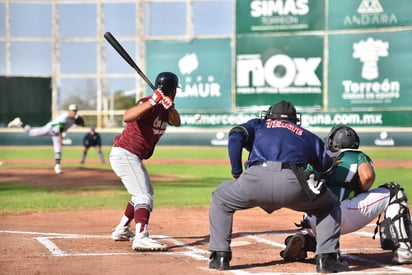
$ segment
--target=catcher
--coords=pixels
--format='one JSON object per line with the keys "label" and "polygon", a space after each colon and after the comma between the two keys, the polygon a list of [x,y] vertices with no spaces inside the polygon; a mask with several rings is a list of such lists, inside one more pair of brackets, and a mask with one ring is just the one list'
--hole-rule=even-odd
{"label": "catcher", "polygon": [[[329,154],[340,159],[334,176],[326,181],[327,186],[341,199],[341,235],[357,231],[378,217],[376,232],[379,227],[380,241],[382,249],[393,251],[393,263],[397,264],[412,263],[412,228],[409,210],[407,204],[407,197],[403,189],[398,183],[392,182],[384,184],[375,189],[371,189],[375,179],[375,174],[372,161],[367,155],[358,149],[360,141],[359,137],[355,130],[345,125],[337,125],[331,129],[326,139]],[[286,248],[280,254],[285,260],[304,260],[307,256],[307,251],[315,252],[316,248],[316,217],[307,214],[299,226],[303,227],[300,232],[285,239]],[[382,212],[384,220],[379,223]]]}
{"label": "catcher", "polygon": [[52,139],[55,157],[55,165],[54,170],[56,174],[62,173],[61,166],[60,168],[62,154],[63,138],[63,133],[67,132],[73,125],[84,126],[84,121],[83,117],[77,114],[78,110],[78,106],[75,104],[70,104],[68,108],[68,112],[60,115],[55,118],[43,126],[39,127],[33,127],[27,124],[23,123],[21,119],[17,117],[8,124],[8,128],[18,127],[23,128],[26,133],[30,136],[51,136]]}

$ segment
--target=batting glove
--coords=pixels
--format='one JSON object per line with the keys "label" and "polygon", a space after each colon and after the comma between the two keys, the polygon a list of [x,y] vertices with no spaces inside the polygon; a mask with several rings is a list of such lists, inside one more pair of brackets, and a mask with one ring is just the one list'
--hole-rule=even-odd
{"label": "batting glove", "polygon": [[162,103],[163,107],[167,110],[174,105],[174,103],[172,99],[168,96],[164,96],[166,97],[163,97]]}
{"label": "batting glove", "polygon": [[161,90],[157,89],[153,90],[153,92],[152,96],[149,100],[149,101],[151,104],[153,106],[159,103],[164,97],[164,95]]}

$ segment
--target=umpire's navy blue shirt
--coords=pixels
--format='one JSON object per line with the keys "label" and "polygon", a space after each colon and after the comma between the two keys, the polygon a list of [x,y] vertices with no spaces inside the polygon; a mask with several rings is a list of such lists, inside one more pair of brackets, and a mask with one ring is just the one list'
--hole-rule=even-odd
{"label": "umpire's navy blue shirt", "polygon": [[249,121],[238,126],[246,130],[247,134],[240,132],[232,132],[229,136],[228,150],[232,169],[232,175],[239,175],[243,172],[242,165],[242,148],[247,149],[250,153],[245,166],[247,167],[254,162],[261,161],[270,161],[286,163],[291,163],[306,167],[307,164],[311,164],[317,171],[324,172],[333,167],[333,161],[327,154],[327,150],[323,141],[317,136],[311,132],[287,120],[265,120],[256,118]]}
{"label": "umpire's navy blue shirt", "polygon": [[85,134],[83,141],[84,146],[86,147],[90,147],[101,146],[101,140],[100,133],[99,135],[96,131],[93,135],[90,133]]}

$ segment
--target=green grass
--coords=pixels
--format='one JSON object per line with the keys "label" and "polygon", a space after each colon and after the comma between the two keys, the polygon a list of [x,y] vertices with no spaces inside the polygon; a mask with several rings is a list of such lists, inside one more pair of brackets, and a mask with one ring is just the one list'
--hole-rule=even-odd
{"label": "green grass", "polygon": [[372,159],[373,160],[412,160],[412,148],[406,147],[404,147],[386,148],[367,147],[362,149],[363,151],[369,155]]}
{"label": "green grass", "polygon": [[188,147],[158,146],[155,151],[153,157],[157,158],[172,159],[222,159],[226,160],[228,157],[228,152],[226,147]]}
{"label": "green grass", "polygon": [[88,190],[82,190],[78,188],[68,188],[64,190],[57,188],[45,187],[29,185],[11,184],[0,184],[0,213],[10,213],[27,212],[49,210],[49,211],[85,209],[93,209],[106,208],[114,203],[115,205],[120,206],[120,202],[127,202],[128,197],[121,189],[102,190],[98,188],[91,188]]}
{"label": "green grass", "polygon": [[[412,197],[412,168],[376,168],[376,178],[374,188],[386,182],[395,181],[401,184],[404,188],[408,196],[408,197]],[[372,160],[383,160],[406,161],[412,161],[412,148],[406,147],[386,148],[382,148],[369,147],[361,149],[370,156]],[[412,204],[412,200],[408,203]]]}
{"label": "green grass", "polygon": [[[187,146],[189,147],[173,146],[158,146],[155,150],[152,158],[169,159],[227,159],[228,154],[226,147],[195,147]],[[53,158],[54,154],[51,146],[12,146],[4,147],[0,146],[0,159],[3,160],[28,159],[36,160],[38,159],[45,160]],[[73,159],[80,159],[81,153],[81,146],[72,146],[70,147],[64,147],[63,152],[64,158]],[[111,148],[110,146],[103,146],[102,149],[105,156],[109,155]],[[95,155],[94,149],[90,149],[87,157]],[[30,155],[26,153],[30,151]]]}
{"label": "green grass", "polygon": [[[91,186],[87,187],[71,186],[38,186],[10,183],[0,183],[0,213],[17,213],[39,211],[52,211],[86,209],[116,209],[123,208],[130,197],[123,185],[113,186]],[[226,165],[165,164],[161,165],[146,163],[149,174],[160,174],[175,175],[179,180],[153,181],[155,193],[154,198],[155,207],[208,207],[211,199],[211,193],[222,181],[230,179],[230,168]],[[52,149],[48,147],[0,147],[0,161],[15,160],[46,160],[43,164],[34,163],[7,164],[0,166],[0,169],[27,167],[50,167],[54,162]],[[227,152],[226,148],[194,147],[159,147],[155,152],[152,159],[227,159]],[[81,153],[81,147],[65,147],[63,153],[63,162],[65,167],[78,167],[77,162],[71,163],[67,160],[79,160]],[[111,170],[110,164],[86,164],[90,167]],[[87,160],[97,160],[97,154],[91,150],[88,154]],[[104,147],[103,152],[107,159],[109,155],[110,147]]]}
{"label": "green grass", "polygon": [[[122,209],[129,199],[129,195],[121,184],[117,186],[38,186],[1,182],[0,187],[0,214],[9,213],[20,213],[38,211],[52,211],[86,209]],[[162,174],[175,175],[177,179],[164,181],[153,181],[155,193],[154,202],[156,208],[169,207],[208,207],[211,199],[211,192],[222,182],[231,178],[229,165],[217,165],[175,164],[171,163],[163,164],[153,164],[149,162],[145,163],[150,174]],[[190,159],[227,160],[227,149],[223,147],[185,147],[159,146],[151,159]],[[46,160],[53,164],[53,155],[52,148],[46,147],[0,147],[0,161],[15,160]],[[408,196],[412,197],[412,187],[410,181],[412,177],[412,169],[400,168],[377,168],[376,186],[389,181],[396,181],[403,185]],[[371,156],[375,160],[412,160],[412,148],[363,148],[364,152]],[[65,147],[63,154],[63,160],[80,160],[81,147]],[[0,169],[6,169],[12,167],[50,167],[50,164],[38,164],[34,163],[13,165],[9,164],[1,165]],[[109,164],[88,164],[88,167],[94,167],[102,169],[111,169]],[[90,150],[87,160],[92,159],[98,160],[98,155]],[[108,158],[111,147],[103,147],[104,155]],[[65,166],[78,167],[77,162],[73,163],[66,162]]]}

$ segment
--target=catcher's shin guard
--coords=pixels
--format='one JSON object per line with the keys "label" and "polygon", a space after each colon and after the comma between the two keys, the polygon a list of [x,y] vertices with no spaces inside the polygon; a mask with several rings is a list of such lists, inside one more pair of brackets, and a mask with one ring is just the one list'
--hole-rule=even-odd
{"label": "catcher's shin guard", "polygon": [[[377,227],[379,227],[380,241],[382,249],[387,250],[395,250],[400,247],[400,242],[406,245],[410,250],[412,247],[412,227],[410,213],[407,203],[407,197],[402,187],[397,182],[390,182],[381,186],[390,189],[390,199],[389,204],[384,213],[384,220],[379,223],[379,219],[378,217]],[[376,227],[375,233],[376,235],[377,228]]]}

